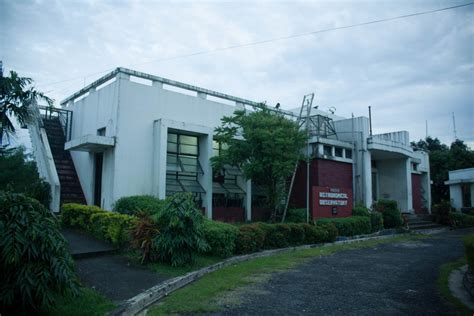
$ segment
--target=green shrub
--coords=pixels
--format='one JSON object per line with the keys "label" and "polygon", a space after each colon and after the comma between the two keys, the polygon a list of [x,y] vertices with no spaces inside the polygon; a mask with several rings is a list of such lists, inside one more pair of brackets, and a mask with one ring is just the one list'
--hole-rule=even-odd
{"label": "green shrub", "polygon": [[131,236],[132,240],[131,244],[133,248],[138,249],[142,255],[141,264],[147,260],[153,260],[152,255],[152,250],[153,240],[159,232],[158,228],[154,220],[147,213],[143,212],[136,212],[137,219],[131,232]]}
{"label": "green shrub", "polygon": [[384,225],[383,216],[381,213],[373,211],[373,212],[370,213],[371,227],[372,232],[377,232],[383,229]]}
{"label": "green shrub", "polygon": [[291,223],[286,225],[290,228],[290,234],[287,239],[288,239],[289,244],[292,246],[296,246],[301,245],[305,243],[305,230],[302,223]]}
{"label": "green shrub", "polygon": [[[307,244],[314,244],[333,241],[332,239],[331,241],[330,235],[328,230],[321,226],[317,226],[308,224],[302,224],[301,226],[304,230],[305,234],[305,238],[304,243]],[[332,227],[333,227],[335,231],[336,229],[333,224]],[[332,225],[327,225],[328,227]]]}
{"label": "green shrub", "polygon": [[375,211],[383,213],[386,210],[398,210],[398,206],[396,201],[392,200],[377,200],[372,206],[372,210]]}
{"label": "green shrub", "polygon": [[254,252],[262,250],[264,245],[265,237],[265,232],[262,228],[263,225],[255,224],[251,224],[245,225],[240,226],[237,236],[236,243],[236,254],[245,254]]}
{"label": "green shrub", "polygon": [[440,224],[445,225],[452,225],[451,220],[452,207],[450,202],[445,200],[444,200],[439,203],[433,206],[432,211],[434,221]]}
{"label": "green shrub", "polygon": [[62,205],[61,221],[64,226],[75,228],[85,231],[102,240],[110,242],[115,246],[124,246],[130,239],[130,231],[135,226],[136,217],[106,211],[95,206],[90,206],[70,203]]}
{"label": "green shrub", "polygon": [[208,244],[210,248],[206,253],[214,256],[223,257],[229,257],[234,253],[236,244],[236,240],[238,232],[238,228],[233,225],[221,222],[206,220],[205,219],[203,227],[204,238]]}
{"label": "green shrub", "polygon": [[160,260],[173,266],[182,266],[193,263],[195,259],[195,254],[199,252],[205,252],[209,247],[204,239],[203,228],[203,223],[204,219],[200,212],[196,207],[191,194],[187,193],[179,193],[167,198],[162,211],[152,216],[158,225],[160,232],[153,240],[153,249]]}
{"label": "green shrub", "polygon": [[402,226],[404,222],[401,213],[398,209],[387,209],[382,213],[383,219],[383,223],[385,228],[397,228]]}
{"label": "green shrub", "polygon": [[462,213],[468,215],[474,216],[474,207],[463,207],[461,210]]}
{"label": "green shrub", "polygon": [[461,228],[468,227],[473,227],[474,225],[474,216],[464,214],[457,212],[452,212],[450,215],[450,221],[452,226]]}
{"label": "green shrub", "polygon": [[306,211],[308,211],[304,208],[291,208],[293,209],[288,209],[286,219],[285,221],[289,223],[306,223],[307,219]]}
{"label": "green shrub", "polygon": [[463,240],[464,242],[464,246],[465,256],[470,267],[471,271],[474,271],[474,234],[470,234],[472,235],[465,236]]}
{"label": "green shrub", "polygon": [[143,212],[150,213],[159,212],[164,205],[164,201],[150,195],[139,195],[133,196],[123,197],[119,199],[114,203],[113,210],[115,212],[122,213],[120,214],[134,215],[138,212],[142,211]]}
{"label": "green shrub", "polygon": [[339,233],[337,228],[335,224],[332,222],[328,222],[330,221],[324,222],[316,221],[316,227],[320,227],[321,228],[325,231],[327,232],[327,240],[326,238],[325,242],[331,242],[335,241]]}
{"label": "green shrub", "polygon": [[36,164],[34,160],[30,159],[30,155],[25,152],[25,147],[18,147],[9,149],[0,148],[0,191],[7,191],[19,193],[22,193],[29,197],[37,200],[44,206],[49,209],[51,199],[50,186],[47,182],[40,178],[38,172]]}
{"label": "green shrub", "polygon": [[54,305],[56,295],[77,294],[78,288],[72,259],[69,253],[67,243],[59,231],[59,227],[54,217],[37,201],[20,194],[16,194],[0,192],[0,302],[0,314],[10,315],[21,314],[38,314],[38,310]]}
{"label": "green shrub", "polygon": [[363,216],[370,217],[370,213],[369,209],[363,206],[359,205],[357,205],[352,211],[352,216]]}
{"label": "green shrub", "polygon": [[316,222],[320,224],[328,223],[328,222],[332,223],[337,227],[338,235],[343,236],[352,236],[365,234],[369,234],[371,231],[371,223],[369,217],[361,216],[351,216],[353,217],[339,218],[328,218],[320,219]]}

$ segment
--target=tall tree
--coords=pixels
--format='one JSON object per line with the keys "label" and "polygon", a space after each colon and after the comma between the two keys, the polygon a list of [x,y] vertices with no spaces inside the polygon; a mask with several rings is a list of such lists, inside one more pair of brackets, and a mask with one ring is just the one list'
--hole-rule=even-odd
{"label": "tall tree", "polygon": [[37,90],[32,86],[33,82],[32,78],[21,77],[14,71],[10,71],[9,76],[3,77],[3,71],[0,65],[0,147],[3,143],[4,138],[9,139],[9,137],[15,133],[15,127],[12,119],[15,118],[21,126],[30,122],[32,115],[31,106],[35,101],[44,100],[49,106],[53,106],[53,100]]}
{"label": "tall tree", "polygon": [[438,138],[427,137],[426,139],[410,143],[414,150],[423,150],[429,152],[430,166],[430,171],[432,183],[432,197],[433,203],[438,203],[443,200],[449,200],[449,187],[443,183],[448,180],[449,171],[474,167],[474,152],[461,140],[457,139],[449,147],[441,142]]}
{"label": "tall tree", "polygon": [[222,125],[215,129],[215,140],[228,145],[219,156],[211,158],[214,170],[220,170],[227,164],[241,168],[246,178],[258,183],[266,189],[268,205],[272,210],[272,217],[275,218],[280,201],[285,197],[285,187],[286,181],[293,171],[296,161],[302,157],[301,153],[306,141],[306,134],[299,130],[297,123],[284,117],[282,113],[274,112],[264,105],[260,108],[255,108],[255,111],[248,113],[244,110],[236,110],[233,115],[222,118]]}

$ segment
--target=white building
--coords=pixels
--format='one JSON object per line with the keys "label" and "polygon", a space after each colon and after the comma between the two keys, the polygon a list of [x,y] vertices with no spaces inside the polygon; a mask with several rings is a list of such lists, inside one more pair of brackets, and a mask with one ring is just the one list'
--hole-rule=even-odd
{"label": "white building", "polygon": [[[41,110],[41,120],[29,127],[40,172],[54,186],[52,209],[58,211],[61,201],[69,201],[80,194],[75,191],[79,185],[75,184],[72,174],[75,169],[85,201],[110,210],[118,197],[148,194],[161,198],[178,191],[192,192],[208,218],[233,221],[264,219],[268,211],[261,203],[261,189],[247,180],[234,168],[226,168],[220,177],[213,177],[209,158],[218,152],[220,146],[213,140],[214,128],[220,125],[223,115],[231,115],[236,108],[259,106],[256,102],[166,79],[122,68],[117,69],[77,92],[61,102],[62,109],[53,111]],[[310,202],[313,216],[348,216],[355,201],[370,206],[376,199],[394,199],[403,212],[425,212],[430,210],[429,163],[428,155],[423,152],[415,152],[410,148],[408,132],[397,132],[379,135],[369,135],[369,118],[361,117],[347,119],[317,111],[311,117],[313,124],[310,141],[312,156],[310,179]],[[293,206],[304,206],[306,198],[306,174],[301,167],[297,174],[291,202]],[[63,127],[67,142],[56,149],[59,136],[52,134],[59,129]],[[67,163],[68,155],[63,149],[71,153],[73,165]],[[296,113],[285,111],[289,118],[297,119]],[[51,119],[59,118],[55,127]]]}
{"label": "white building", "polygon": [[461,169],[457,170],[449,171],[449,180],[444,183],[449,186],[450,192],[451,206],[460,212],[463,208],[469,208],[473,207],[474,195],[474,168],[468,168],[466,169]]}

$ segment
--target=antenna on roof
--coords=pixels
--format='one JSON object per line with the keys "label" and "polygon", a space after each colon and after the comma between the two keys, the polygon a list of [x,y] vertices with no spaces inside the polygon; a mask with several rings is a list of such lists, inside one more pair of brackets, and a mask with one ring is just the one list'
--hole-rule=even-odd
{"label": "antenna on roof", "polygon": [[453,127],[454,137],[454,141],[458,140],[457,139],[456,125],[455,120],[455,116],[453,111],[452,113]]}

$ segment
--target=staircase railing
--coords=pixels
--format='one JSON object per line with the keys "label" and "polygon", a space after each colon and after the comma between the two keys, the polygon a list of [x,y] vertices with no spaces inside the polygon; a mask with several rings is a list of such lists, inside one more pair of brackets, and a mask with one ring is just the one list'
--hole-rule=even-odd
{"label": "staircase railing", "polygon": [[51,119],[58,118],[60,122],[63,129],[64,135],[67,141],[71,140],[73,112],[72,111],[58,108],[43,106],[39,106],[38,109],[42,119]]}
{"label": "staircase railing", "polygon": [[40,108],[37,104],[33,104],[31,108],[34,118],[27,126],[30,136],[33,150],[39,174],[43,178],[50,184],[51,192],[51,198],[50,209],[54,212],[59,212],[60,208],[60,183],[47,135],[43,125],[42,117],[40,113]]}

